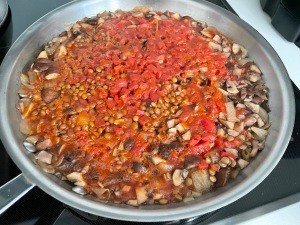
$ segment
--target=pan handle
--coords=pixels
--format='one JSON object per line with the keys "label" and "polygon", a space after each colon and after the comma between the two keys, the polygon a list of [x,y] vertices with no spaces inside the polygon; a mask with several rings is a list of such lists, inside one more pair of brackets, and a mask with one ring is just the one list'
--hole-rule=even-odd
{"label": "pan handle", "polygon": [[2,214],[11,206],[29,191],[36,185],[31,183],[30,183],[25,176],[22,173],[16,177],[2,186],[0,188],[0,215]]}

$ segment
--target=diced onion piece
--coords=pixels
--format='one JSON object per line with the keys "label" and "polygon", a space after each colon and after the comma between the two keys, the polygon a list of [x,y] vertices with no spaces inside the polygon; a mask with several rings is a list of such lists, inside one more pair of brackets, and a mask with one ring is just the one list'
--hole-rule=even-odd
{"label": "diced onion piece", "polygon": [[175,125],[175,119],[170,119],[172,120],[168,120],[167,123],[167,127],[169,128],[173,128]]}
{"label": "diced onion piece", "polygon": [[169,135],[170,134],[176,135],[177,131],[177,129],[173,127],[174,128],[170,128],[168,131]]}
{"label": "diced onion piece", "polygon": [[139,205],[147,201],[148,198],[146,189],[144,188],[146,187],[136,187],[135,190],[137,198],[137,201],[138,205]]}
{"label": "diced onion piece", "polygon": [[73,172],[67,175],[67,179],[72,182],[76,185],[78,186],[82,186],[82,187],[86,185],[86,183],[83,178],[83,176],[81,172]]}
{"label": "diced onion piece", "polygon": [[42,162],[49,164],[51,164],[52,156],[52,154],[45,151],[40,151],[37,155],[37,159]]}
{"label": "diced onion piece", "polygon": [[128,200],[126,203],[129,205],[134,206],[138,206],[138,201],[134,199],[130,199],[132,200]]}
{"label": "diced onion piece", "polygon": [[186,141],[191,139],[191,131],[189,130],[182,135],[183,140],[187,140]]}
{"label": "diced onion piece", "polygon": [[245,168],[249,163],[249,162],[243,159],[239,159],[237,162],[237,163],[241,169]]}
{"label": "diced onion piece", "polygon": [[176,130],[177,128],[178,132],[183,133],[185,131],[185,127],[180,123],[176,125]]}
{"label": "diced onion piece", "polygon": [[41,51],[37,58],[48,58],[47,52],[46,51],[42,51],[42,53]]}
{"label": "diced onion piece", "polygon": [[237,150],[233,148],[225,148],[225,151],[232,154],[237,157],[238,155],[238,150]]}
{"label": "diced onion piece", "polygon": [[166,162],[167,161],[159,157],[155,156],[153,156],[152,159],[153,164],[156,165],[162,162]]}

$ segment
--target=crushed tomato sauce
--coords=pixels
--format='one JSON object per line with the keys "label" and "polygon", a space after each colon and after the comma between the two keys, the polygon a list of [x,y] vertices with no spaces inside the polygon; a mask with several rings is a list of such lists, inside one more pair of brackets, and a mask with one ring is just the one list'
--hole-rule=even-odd
{"label": "crushed tomato sauce", "polygon": [[[220,171],[220,166],[208,159],[212,154],[233,159],[237,156],[224,151],[225,148],[237,148],[244,142],[237,137],[229,140],[218,133],[220,112],[226,115],[226,97],[220,89],[227,80],[237,80],[236,76],[226,66],[230,59],[221,52],[216,51],[208,45],[211,40],[201,34],[202,25],[189,17],[175,18],[171,12],[157,12],[151,16],[144,12],[121,12],[118,16],[105,16],[99,23],[87,18],[80,22],[69,31],[63,47],[58,48],[46,58],[54,59],[50,67],[59,75],[52,79],[47,78],[47,69],[43,70],[40,64],[44,66],[50,63],[45,59],[37,59],[30,72],[35,73],[36,77],[31,93],[34,97],[26,110],[30,112],[24,117],[29,124],[33,135],[38,136],[37,151],[46,151],[52,155],[51,164],[55,166],[56,175],[69,180],[95,194],[101,200],[108,200],[118,203],[124,202],[133,205],[158,202],[162,204],[181,200],[197,190],[191,183],[194,178],[193,171],[214,171],[210,174]],[[181,171],[180,178],[176,177],[175,172]],[[246,113],[241,109],[236,116]],[[45,140],[50,140],[49,144],[45,147]]]}

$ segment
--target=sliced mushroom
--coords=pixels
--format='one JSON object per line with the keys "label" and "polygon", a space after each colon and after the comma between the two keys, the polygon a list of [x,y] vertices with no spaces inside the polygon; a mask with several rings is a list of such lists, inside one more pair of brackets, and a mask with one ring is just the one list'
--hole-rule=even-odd
{"label": "sliced mushroom", "polygon": [[45,139],[45,140],[37,142],[36,147],[37,150],[45,150],[51,148],[53,145],[52,141],[50,140],[52,139]]}
{"label": "sliced mushroom", "polygon": [[224,120],[221,120],[220,118],[220,122],[228,128],[230,129],[234,129],[234,124],[236,123],[228,121]]}
{"label": "sliced mushroom", "polygon": [[204,193],[209,191],[211,188],[212,184],[209,178],[209,174],[207,170],[196,170],[191,173],[191,177],[196,191],[200,193]]}
{"label": "sliced mushroom", "polygon": [[237,175],[239,174],[239,170],[237,169],[231,169],[230,174],[230,178],[232,179],[236,179]]}
{"label": "sliced mushroom", "polygon": [[225,104],[227,116],[227,120],[231,122],[236,122],[240,121],[236,118],[236,110],[233,102],[231,100],[230,102],[226,102]]}
{"label": "sliced mushroom", "polygon": [[73,172],[67,175],[67,179],[75,184],[75,185],[83,187],[86,186],[86,183],[81,172]]}
{"label": "sliced mushroom", "polygon": [[250,66],[250,71],[252,71],[256,73],[261,74],[261,72],[257,65],[254,65],[254,64]]}
{"label": "sliced mushroom", "polygon": [[246,57],[248,53],[247,49],[242,46],[240,46],[240,49],[242,53],[241,55],[242,59]]}
{"label": "sliced mushroom", "polygon": [[248,148],[244,149],[242,149],[241,154],[243,159],[247,161],[249,161],[250,153],[250,149]]}
{"label": "sliced mushroom", "polygon": [[232,47],[232,51],[235,55],[236,54],[240,52],[240,48],[241,46],[235,43],[233,43]]}
{"label": "sliced mushroom", "polygon": [[[110,199],[110,197],[111,193],[109,189],[103,188],[93,188],[92,191],[97,195],[98,199],[102,200],[106,200]],[[82,185],[77,185],[80,186]]]}
{"label": "sliced mushroom", "polygon": [[183,170],[179,169],[176,169],[173,174],[172,177],[172,179],[174,186],[178,186],[183,183],[188,174],[188,170],[184,169]]}
{"label": "sliced mushroom", "polygon": [[76,110],[74,108],[70,107],[66,108],[63,110],[63,112],[66,116],[67,115],[73,115],[77,114]]}
{"label": "sliced mushroom", "polygon": [[[231,51],[231,48],[229,47],[224,47],[223,50],[224,53],[229,53],[230,55]],[[228,66],[227,68],[229,69]],[[231,69],[232,69],[232,68],[231,67]]]}
{"label": "sliced mushroom", "polygon": [[230,168],[228,167],[224,168],[222,168],[215,174],[216,180],[216,182],[214,182],[214,187],[218,188],[221,187],[225,186],[225,184],[226,184],[230,174]]}
{"label": "sliced mushroom", "polygon": [[146,191],[145,187],[136,187],[135,190],[137,198],[137,202],[139,206],[140,205],[147,201],[148,199],[147,191]]}
{"label": "sliced mushroom", "polygon": [[177,133],[177,129],[173,127],[174,128],[170,128],[168,131],[168,134],[175,136]]}
{"label": "sliced mushroom", "polygon": [[34,86],[30,84],[29,77],[25,74],[22,73],[20,76],[20,80],[23,85],[29,89],[32,89],[30,90],[34,89]]}
{"label": "sliced mushroom", "polygon": [[258,73],[250,73],[247,75],[247,79],[252,82],[254,83],[261,80],[261,75]]}
{"label": "sliced mushroom", "polygon": [[221,43],[222,40],[220,36],[216,34],[213,38],[214,41],[218,43]]}
{"label": "sliced mushroom", "polygon": [[57,99],[60,95],[60,93],[52,88],[43,88],[41,91],[41,96],[43,100],[45,103],[49,103]]}
{"label": "sliced mushroom", "polygon": [[213,50],[220,52],[222,52],[222,46],[221,45],[214,42],[209,42],[208,46],[209,45]]}
{"label": "sliced mushroom", "polygon": [[260,107],[259,108],[259,113],[258,113],[261,119],[266,123],[270,122],[269,121],[269,116],[267,112],[264,108]]}
{"label": "sliced mushroom", "polygon": [[24,141],[23,144],[27,151],[32,152],[30,153],[35,153],[37,151],[35,146],[34,143],[32,143],[28,141]]}
{"label": "sliced mushroom", "polygon": [[268,131],[265,130],[261,128],[256,127],[252,127],[250,128],[255,134],[255,138],[259,140],[260,141],[266,140],[265,139],[268,134]]}
{"label": "sliced mushroom", "polygon": [[170,163],[166,162],[162,162],[158,164],[157,167],[158,171],[160,171],[162,173],[166,173],[170,172],[174,169],[174,165]]}
{"label": "sliced mushroom", "polygon": [[134,148],[134,140],[131,138],[127,138],[124,143],[124,149],[126,150],[130,150]]}
{"label": "sliced mushroom", "polygon": [[19,127],[20,132],[26,135],[31,135],[33,132],[27,121],[25,119],[21,119]]}
{"label": "sliced mushroom", "polygon": [[258,104],[259,105],[264,101],[261,97],[257,96],[255,96],[252,98],[252,102],[255,104]]}
{"label": "sliced mushroom", "polygon": [[54,62],[46,58],[38,58],[35,62],[32,67],[35,71],[39,72],[43,72],[48,70],[48,69],[52,67]]}
{"label": "sliced mushroom", "polygon": [[72,189],[72,191],[80,195],[84,195],[88,194],[87,190],[84,188],[80,186],[74,186]]}
{"label": "sliced mushroom", "polygon": [[246,68],[250,67],[253,63],[253,60],[249,58],[244,58],[240,60],[239,63],[238,63],[241,68]]}
{"label": "sliced mushroom", "polygon": [[238,90],[236,85],[233,81],[229,80],[227,80],[226,83],[226,87],[228,92],[232,94],[236,94],[239,93],[239,90]]}
{"label": "sliced mushroom", "polygon": [[260,106],[251,102],[246,102],[244,103],[247,108],[248,108],[253,112],[257,114],[259,113]]}
{"label": "sliced mushroom", "polygon": [[40,151],[36,156],[39,161],[49,164],[51,164],[52,158],[52,154],[47,152],[43,150],[44,151]]}
{"label": "sliced mushroom", "polygon": [[254,116],[250,115],[246,117],[244,121],[244,125],[247,127],[254,125],[257,121],[257,120]]}
{"label": "sliced mushroom", "polygon": [[60,74],[55,72],[51,73],[50,73],[45,76],[46,81],[47,80],[50,80],[55,79],[60,76]]}
{"label": "sliced mushroom", "polygon": [[33,136],[29,136],[24,140],[26,141],[33,144],[37,144],[36,143],[39,139],[40,138],[36,135],[31,135]]}
{"label": "sliced mushroom", "polygon": [[237,76],[241,76],[242,72],[242,69],[238,68],[234,68],[236,69],[233,69],[233,73],[232,71],[233,75]]}
{"label": "sliced mushroom", "polygon": [[205,37],[212,38],[213,36],[213,34],[208,30],[210,29],[205,29],[201,31],[201,35],[202,33]]}
{"label": "sliced mushroom", "polygon": [[239,133],[243,131],[245,126],[244,123],[245,122],[238,122],[240,123],[236,123],[234,129],[235,131],[239,132]]}
{"label": "sliced mushroom", "polygon": [[225,151],[232,154],[237,157],[238,155],[238,150],[237,150],[233,148],[225,148]]}
{"label": "sliced mushroom", "polygon": [[257,120],[257,124],[259,128],[262,128],[265,124],[261,117],[260,116]]}
{"label": "sliced mushroom", "polygon": [[162,158],[167,159],[169,156],[171,150],[180,150],[182,147],[182,145],[180,141],[176,140],[173,141],[169,143],[160,143],[158,151],[159,154]]}
{"label": "sliced mushroom", "polygon": [[47,173],[52,174],[56,171],[55,170],[53,166],[45,163],[41,161],[37,160],[37,163],[43,171]]}
{"label": "sliced mushroom", "polygon": [[257,148],[253,148],[251,151],[249,156],[253,158],[254,157],[257,155],[258,151],[258,149]]}
{"label": "sliced mushroom", "polygon": [[98,24],[97,18],[89,18],[84,22],[90,25],[93,25],[94,26]]}
{"label": "sliced mushroom", "polygon": [[184,160],[184,168],[189,169],[193,168],[199,165],[200,161],[200,160],[198,156],[191,155],[189,155],[185,157]]}
{"label": "sliced mushroom", "polygon": [[140,173],[143,174],[141,173],[146,173],[147,171],[147,169],[144,164],[137,162],[133,162],[132,164],[132,168],[134,172]]}
{"label": "sliced mushroom", "polygon": [[235,130],[230,129],[229,128],[227,132],[229,133],[227,134],[233,137],[237,137],[239,134],[239,132]]}
{"label": "sliced mushroom", "polygon": [[162,159],[162,158],[157,156],[153,156],[152,159],[152,161],[154,165],[158,165],[159,163],[166,162],[166,160]]}

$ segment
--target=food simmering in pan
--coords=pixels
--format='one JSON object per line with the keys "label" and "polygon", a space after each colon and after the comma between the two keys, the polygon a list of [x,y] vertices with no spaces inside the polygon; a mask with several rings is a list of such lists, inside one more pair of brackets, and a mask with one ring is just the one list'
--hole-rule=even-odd
{"label": "food simmering in pan", "polygon": [[23,146],[35,154],[36,162],[42,169],[74,184],[73,190],[80,194],[92,193],[100,200],[137,206],[143,204],[164,204],[180,201],[188,201],[216,188],[224,186],[230,178],[235,178],[238,174],[264,146],[269,126],[268,88],[265,86],[260,69],[248,56],[247,51],[243,46],[234,42],[212,27],[207,27],[206,23],[196,21],[190,17],[167,11],[161,12],[142,7],[138,7],[131,11],[104,12],[92,18],[85,18],[76,23],[46,44],[32,64],[21,76],[19,109],[22,116],[20,127],[21,132],[27,136]]}

